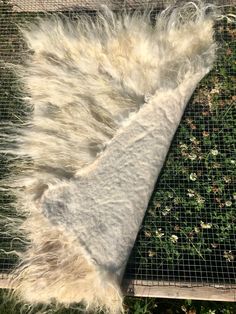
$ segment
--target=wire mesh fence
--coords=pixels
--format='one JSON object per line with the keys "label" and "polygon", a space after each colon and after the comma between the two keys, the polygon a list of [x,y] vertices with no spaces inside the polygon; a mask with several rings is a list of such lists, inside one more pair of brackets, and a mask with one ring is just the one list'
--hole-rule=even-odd
{"label": "wire mesh fence", "polygon": [[[216,39],[219,43],[218,58],[214,68],[208,76],[201,82],[190,101],[176,135],[149,204],[148,210],[126,269],[125,278],[139,280],[144,285],[163,284],[175,285],[187,283],[191,285],[209,285],[235,288],[236,280],[236,212],[235,208],[236,198],[235,182],[236,154],[236,97],[235,93],[236,73],[236,29],[234,23],[229,24],[225,18],[216,25]],[[26,119],[23,113],[24,104],[20,97],[20,91],[17,80],[8,63],[20,63],[25,48],[17,26],[45,12],[61,10],[75,19],[84,10],[96,15],[95,7],[96,1],[54,1],[12,0],[0,2],[0,123],[8,121],[15,123]],[[6,233],[0,237],[0,272],[3,277],[7,275],[16,262],[16,256],[3,253],[15,249],[24,244]],[[0,189],[0,206],[2,215],[16,215],[15,209],[10,207],[11,195]],[[0,178],[11,175],[11,169],[15,165],[10,165],[8,156],[0,155]],[[147,1],[153,8],[153,15],[172,1]],[[122,1],[122,5],[132,9],[143,5],[143,1]],[[227,1],[228,7],[224,10],[235,15],[234,1]],[[121,1],[112,1],[115,10],[120,7]],[[1,229],[5,228],[2,222]]]}

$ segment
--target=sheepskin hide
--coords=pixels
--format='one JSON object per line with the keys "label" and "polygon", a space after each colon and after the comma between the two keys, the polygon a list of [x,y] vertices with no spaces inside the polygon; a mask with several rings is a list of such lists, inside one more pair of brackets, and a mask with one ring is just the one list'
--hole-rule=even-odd
{"label": "sheepskin hide", "polygon": [[53,15],[42,18],[21,29],[29,51],[24,63],[17,71],[25,93],[25,100],[32,113],[26,125],[10,138],[8,152],[20,159],[28,159],[23,171],[6,184],[13,188],[17,200],[15,207],[27,216],[18,228],[29,241],[26,251],[20,252],[21,262],[14,271],[13,284],[16,292],[24,302],[49,304],[53,302],[66,305],[81,301],[89,309],[106,309],[108,313],[119,313],[123,311],[120,285],[127,261],[139,230],[153,188],[187,103],[198,83],[211,69],[215,58],[216,46],[213,28],[214,21],[219,17],[214,6],[205,4],[200,1],[191,1],[179,6],[169,7],[163,11],[153,20],[148,10],[132,12],[114,13],[107,7],[102,7],[95,18],[84,15],[73,21],[62,15]]}

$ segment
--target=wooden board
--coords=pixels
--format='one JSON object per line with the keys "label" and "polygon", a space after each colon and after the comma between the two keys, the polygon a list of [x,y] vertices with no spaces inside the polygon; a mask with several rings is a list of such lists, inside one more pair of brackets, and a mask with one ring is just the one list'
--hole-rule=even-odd
{"label": "wooden board", "polygon": [[156,282],[150,281],[128,280],[124,280],[123,285],[124,294],[128,296],[145,297],[169,298],[178,299],[204,300],[219,301],[229,301],[233,302],[236,301],[236,285],[232,286],[233,285],[213,285],[215,286],[204,285],[204,287],[202,283],[197,283],[193,284],[180,282]]}

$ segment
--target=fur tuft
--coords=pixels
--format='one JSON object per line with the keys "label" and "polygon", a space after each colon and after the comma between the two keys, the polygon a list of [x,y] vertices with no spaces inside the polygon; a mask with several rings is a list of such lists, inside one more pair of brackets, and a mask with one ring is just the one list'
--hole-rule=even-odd
{"label": "fur tuft", "polygon": [[43,215],[34,215],[26,220],[24,228],[29,231],[33,225],[37,231],[29,235],[32,244],[29,246],[22,262],[14,273],[15,277],[11,283],[15,291],[16,296],[21,300],[34,306],[36,306],[39,302],[49,306],[51,302],[55,302],[66,307],[76,302],[84,304],[88,310],[93,311],[104,308],[110,313],[118,313],[122,312],[122,299],[119,287],[114,279],[101,272],[91,261],[77,239],[63,229],[53,227]]}

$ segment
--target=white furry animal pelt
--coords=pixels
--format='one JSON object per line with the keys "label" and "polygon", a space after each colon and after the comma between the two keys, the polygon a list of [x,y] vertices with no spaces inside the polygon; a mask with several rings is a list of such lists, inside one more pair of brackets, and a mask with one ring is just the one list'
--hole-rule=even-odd
{"label": "white furry animal pelt", "polygon": [[14,190],[17,210],[27,216],[17,229],[29,240],[28,248],[20,254],[21,262],[14,271],[14,289],[21,299],[32,304],[42,303],[47,304],[54,302],[66,305],[81,301],[89,309],[106,309],[108,313],[119,313],[123,311],[120,285],[129,255],[133,246],[157,177],[162,167],[172,139],[178,126],[187,103],[198,83],[212,68],[217,46],[214,40],[213,23],[219,16],[214,5],[205,4],[200,1],[191,1],[181,5],[167,8],[152,21],[149,10],[132,12],[114,13],[107,7],[102,7],[96,17],[82,16],[77,20],[72,21],[67,17],[59,15],[43,18],[21,29],[29,50],[25,63],[18,69],[18,75],[25,93],[25,101],[33,111],[25,127],[19,129],[14,138],[10,137],[7,152],[20,159],[27,159],[24,170],[5,184]]}

